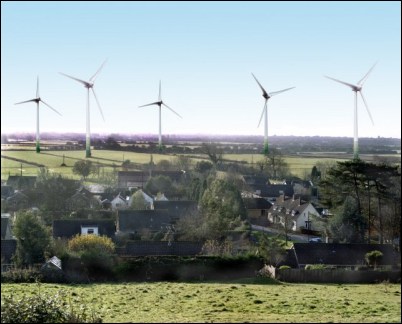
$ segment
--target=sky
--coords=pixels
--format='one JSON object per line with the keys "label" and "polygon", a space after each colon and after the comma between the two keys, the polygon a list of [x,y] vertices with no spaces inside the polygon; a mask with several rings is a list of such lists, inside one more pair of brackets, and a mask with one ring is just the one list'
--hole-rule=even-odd
{"label": "sky", "polygon": [[358,137],[401,137],[401,5],[399,1],[290,2],[214,1],[184,2],[54,1],[1,1],[1,132],[36,132],[36,103],[18,104],[14,103],[35,98],[37,76],[39,80],[40,97],[63,115],[58,115],[44,105],[40,105],[40,132],[85,132],[87,91],[83,85],[60,74],[64,73],[87,81],[107,61],[95,80],[94,88],[105,118],[103,120],[92,93],[90,97],[90,125],[92,133],[158,134],[158,106],[137,107],[157,101],[160,81],[162,86],[162,101],[183,117],[182,119],[167,109],[162,109],[162,134],[264,135],[263,122],[258,126],[264,103],[261,90],[250,73],[256,76],[268,93],[292,87],[296,87],[268,100],[268,136],[276,135],[353,137],[354,93],[346,86],[328,79],[324,75],[350,83],[357,83],[377,61],[364,85],[363,92],[374,121],[373,127],[362,100],[358,98]]}

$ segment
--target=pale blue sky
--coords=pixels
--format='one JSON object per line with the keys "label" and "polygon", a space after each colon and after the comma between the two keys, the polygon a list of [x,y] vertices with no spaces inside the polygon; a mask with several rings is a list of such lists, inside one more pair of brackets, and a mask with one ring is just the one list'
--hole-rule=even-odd
{"label": "pale blue sky", "polygon": [[36,104],[14,105],[14,103],[35,98],[36,78],[39,74],[41,97],[64,116],[59,116],[45,106],[41,107],[40,132],[57,131],[85,132],[86,89],[80,84],[59,74],[59,71],[87,81],[107,57],[107,63],[95,81],[95,89],[105,117],[103,121],[92,96],[91,99],[91,131],[95,133],[137,133],[158,134],[158,106],[137,107],[157,100],[159,79],[162,81],[162,99],[184,118],[179,118],[167,109],[162,111],[162,134],[230,134],[263,135],[263,123],[257,128],[264,102],[261,91],[252,77],[252,71],[268,92],[297,87],[268,101],[268,135],[333,136],[353,137],[353,91],[322,76],[327,75],[353,84],[362,78],[374,63],[378,63],[364,85],[363,91],[375,123],[373,127],[359,97],[359,137],[401,137],[401,2],[107,2],[7,2],[1,2],[1,121],[2,133],[18,131],[36,132]]}

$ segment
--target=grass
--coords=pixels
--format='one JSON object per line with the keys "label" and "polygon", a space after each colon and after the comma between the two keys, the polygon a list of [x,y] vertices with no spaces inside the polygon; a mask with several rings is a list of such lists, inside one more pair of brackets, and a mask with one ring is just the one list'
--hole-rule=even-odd
{"label": "grass", "polygon": [[[140,322],[144,323],[157,322],[303,322],[326,322],[387,323],[400,322],[401,316],[401,285],[385,283],[377,284],[333,284],[329,285],[315,284],[263,284],[259,282],[238,281],[234,283],[172,283],[168,282],[76,285],[41,284],[41,292],[53,294],[62,289],[66,291],[72,302],[78,308],[81,300],[92,308],[102,317],[104,322]],[[34,294],[37,290],[37,284],[2,284],[1,296],[12,294],[17,297],[23,293]]]}
{"label": "grass", "polygon": [[[77,160],[85,160],[85,150],[65,151],[56,151],[46,150],[37,155],[32,146],[31,150],[23,150],[19,151],[3,150],[1,161],[1,179],[7,179],[8,175],[19,175],[21,171],[21,163],[23,175],[37,175],[39,168],[36,164],[44,165],[52,171],[68,177],[79,179],[72,172],[72,166]],[[149,163],[151,155],[150,153],[139,153],[126,151],[96,150],[92,149],[92,158],[88,158],[95,164],[98,164],[103,167],[105,172],[111,172],[115,166],[117,170],[121,170],[121,165],[124,160],[129,160],[134,163],[143,164]],[[307,156],[283,156],[293,174],[303,179],[311,174],[312,167],[318,162],[331,161],[344,161],[351,158],[344,154],[330,154],[320,153],[320,155],[316,154],[311,154]],[[257,168],[255,163],[263,159],[262,154],[224,154],[223,158],[226,160],[251,163]],[[152,154],[154,163],[157,163],[162,160],[168,160],[173,163],[176,155],[166,154]],[[361,158],[367,161],[371,161],[374,155],[361,155]],[[66,167],[62,167],[63,159],[63,154]],[[193,163],[199,160],[196,158],[192,158]],[[202,159],[206,155],[199,155]]]}

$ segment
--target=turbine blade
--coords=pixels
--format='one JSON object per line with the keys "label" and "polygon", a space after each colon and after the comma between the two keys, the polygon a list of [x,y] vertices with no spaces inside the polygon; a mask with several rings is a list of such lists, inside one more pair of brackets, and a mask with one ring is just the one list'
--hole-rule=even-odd
{"label": "turbine blade", "polygon": [[39,92],[39,78],[37,75],[37,85],[36,98],[39,98],[40,97]]}
{"label": "turbine blade", "polygon": [[85,86],[89,86],[90,85],[89,83],[85,81],[71,76],[63,73],[62,72],[58,72],[61,74],[67,77],[77,81],[85,85]]}
{"label": "turbine blade", "polygon": [[363,86],[364,83],[373,69],[377,63],[377,61],[370,69],[363,78],[359,81],[358,82],[357,84],[361,86]]}
{"label": "turbine blade", "polygon": [[107,58],[102,64],[98,70],[96,72],[89,80],[90,81],[93,83],[98,74],[101,70],[107,61]]}
{"label": "turbine blade", "polygon": [[257,127],[259,127],[263,117],[265,111],[267,106],[267,100],[265,100],[264,108],[263,108],[261,116]]}
{"label": "turbine blade", "polygon": [[91,88],[93,93],[98,106],[99,110],[104,121],[105,121],[104,117],[100,104],[93,88],[93,87]]}
{"label": "turbine blade", "polygon": [[62,116],[58,111],[45,102],[41,99],[40,100],[40,101],[54,111],[61,116]]}
{"label": "turbine blade", "polygon": [[159,102],[154,102],[152,103],[140,106],[138,107],[142,107],[154,105],[159,105]]}
{"label": "turbine blade", "polygon": [[36,99],[30,99],[32,100],[28,100],[21,102],[15,103],[15,105],[20,104],[31,102],[35,102],[38,100]]}
{"label": "turbine blade", "polygon": [[370,112],[366,101],[364,96],[363,95],[362,91],[360,91],[360,94],[362,98],[365,105],[367,111],[371,120],[373,126],[374,126],[374,122]]}
{"label": "turbine blade", "polygon": [[324,77],[325,77],[332,80],[348,86],[352,88],[353,89],[357,88],[355,87],[357,86],[343,81],[338,80],[334,78],[327,76],[324,75]]}
{"label": "turbine blade", "polygon": [[163,102],[162,105],[163,105],[173,112],[174,113],[181,118],[183,117],[180,115],[171,108],[165,104]]}
{"label": "turbine blade", "polygon": [[161,101],[161,80],[159,83],[159,92],[158,101]]}
{"label": "turbine blade", "polygon": [[260,87],[263,92],[263,94],[268,96],[268,94],[265,89],[264,89],[260,83],[254,75],[255,74],[251,73],[254,78]]}
{"label": "turbine blade", "polygon": [[292,89],[296,87],[292,87],[290,88],[289,88],[282,90],[274,92],[269,93],[270,98],[271,97],[281,93]]}

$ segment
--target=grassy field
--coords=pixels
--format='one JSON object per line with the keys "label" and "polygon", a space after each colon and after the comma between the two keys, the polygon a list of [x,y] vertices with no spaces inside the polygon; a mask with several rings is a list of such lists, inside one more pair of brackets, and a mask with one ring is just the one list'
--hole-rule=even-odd
{"label": "grassy field", "polygon": [[[22,163],[22,175],[36,175],[39,169],[39,165],[44,165],[52,171],[68,177],[79,178],[72,173],[72,167],[76,161],[85,159],[85,151],[55,151],[47,150],[37,154],[33,149],[16,151],[10,150],[3,150],[1,160],[1,179],[7,179],[8,175],[20,175]],[[149,163],[151,156],[149,153],[139,153],[124,151],[98,150],[92,150],[92,157],[88,159],[102,167],[105,172],[112,171],[114,166],[117,170],[121,170],[121,165],[124,160],[129,160],[134,163],[143,164]],[[311,174],[312,167],[318,162],[335,161],[344,161],[352,158],[351,156],[341,153],[337,154],[331,153],[313,153],[300,156],[283,156],[293,174],[303,179],[307,176]],[[222,157],[226,160],[251,163],[257,168],[256,163],[264,158],[261,154],[226,154]],[[152,154],[154,163],[164,160],[174,162],[176,156],[165,154]],[[372,161],[374,155],[361,155],[361,158],[366,161]],[[68,166],[62,167],[63,159],[64,155],[64,163]],[[193,163],[199,160],[193,157]],[[199,155],[200,159],[206,156]]]}
{"label": "grassy field", "polygon": [[[72,167],[76,161],[85,159],[85,151],[45,151],[39,154],[31,150],[23,150],[19,151],[2,151],[1,166],[1,171],[2,179],[6,179],[9,174],[14,175],[19,175],[21,171],[21,163],[22,165],[22,175],[36,175],[39,169],[39,165],[44,165],[51,171],[70,177],[76,177],[72,172]],[[124,160],[129,160],[134,163],[145,164],[150,161],[150,153],[142,153],[102,150],[92,150],[92,156],[89,160],[103,167],[105,171],[113,171],[113,165],[117,166],[116,170],[121,170],[120,166]],[[303,178],[306,174],[310,174],[313,166],[319,161],[325,160],[321,158],[284,157],[293,173]],[[249,163],[255,163],[262,159],[262,155],[242,154],[226,154],[223,158],[233,161],[245,161]],[[161,160],[167,160],[174,162],[175,156],[163,154],[152,154],[154,163],[157,163]],[[62,167],[63,159],[64,155],[64,163],[68,166]],[[326,159],[333,161],[333,158]],[[198,160],[199,159],[194,159],[194,163]]]}
{"label": "grassy field", "polygon": [[[232,283],[173,283],[167,282],[143,283],[103,284],[75,285],[40,284],[40,293],[53,295],[60,290],[64,290],[74,306],[78,308],[82,302],[88,305],[106,322],[114,323],[125,322],[154,323],[171,322],[238,322],[283,322],[310,323],[317,322],[372,323],[396,323],[401,321],[401,285],[385,283],[375,284],[333,284],[329,285],[317,284],[264,284],[247,281]],[[1,296],[12,294],[17,297],[24,293],[28,295],[38,293],[38,284],[1,284]]]}

